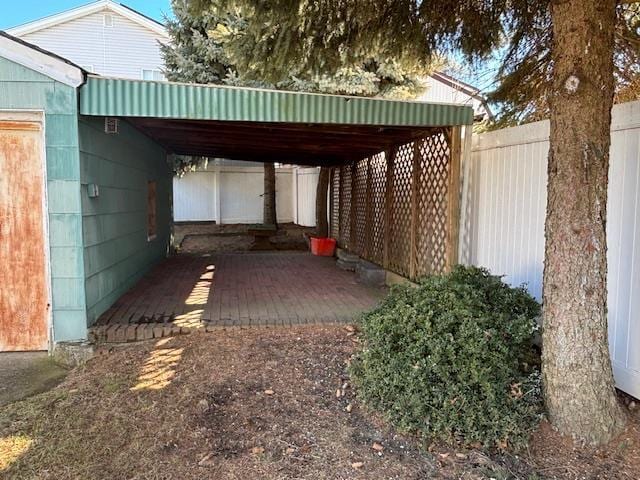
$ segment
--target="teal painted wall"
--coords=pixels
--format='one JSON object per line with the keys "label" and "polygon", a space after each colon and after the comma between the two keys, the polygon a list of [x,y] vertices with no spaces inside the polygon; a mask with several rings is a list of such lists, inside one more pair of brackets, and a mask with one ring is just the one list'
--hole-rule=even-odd
{"label": "teal painted wall", "polygon": [[[96,319],[157,262],[166,257],[170,240],[171,214],[172,173],[167,163],[164,149],[124,121],[120,121],[118,134],[104,134],[104,118],[81,116],[79,122],[82,225],[84,244],[84,267],[88,325],[92,324]],[[157,238],[147,241],[147,181],[157,181]],[[90,182],[99,186],[99,197],[89,198],[87,186]]]}
{"label": "teal painted wall", "polygon": [[53,341],[58,342],[86,339],[86,327],[85,276],[84,272],[78,141],[77,99],[75,90],[39,73],[0,57],[0,110],[27,109],[45,111],[45,134],[49,232],[53,321]]}

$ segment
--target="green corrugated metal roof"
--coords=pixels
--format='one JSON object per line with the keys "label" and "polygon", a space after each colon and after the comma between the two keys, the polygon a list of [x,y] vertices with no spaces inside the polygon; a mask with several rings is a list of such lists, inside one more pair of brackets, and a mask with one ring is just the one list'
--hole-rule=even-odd
{"label": "green corrugated metal roof", "polygon": [[466,106],[317,94],[222,86],[211,86],[176,83],[118,79],[90,76],[80,92],[80,113],[85,115],[164,118],[204,120],[259,122],[311,123],[326,124],[404,126],[436,126],[469,125],[473,123],[473,109]]}

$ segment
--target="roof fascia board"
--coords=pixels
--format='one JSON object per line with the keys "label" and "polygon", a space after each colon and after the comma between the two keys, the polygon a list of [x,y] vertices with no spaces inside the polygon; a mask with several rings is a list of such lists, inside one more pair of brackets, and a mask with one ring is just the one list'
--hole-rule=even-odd
{"label": "roof fascia board", "polygon": [[9,34],[20,37],[47,28],[74,20],[85,16],[103,11],[108,10],[121,15],[138,24],[147,28],[164,37],[168,38],[168,34],[165,28],[161,25],[145,17],[130,9],[124,7],[110,0],[99,0],[99,1],[75,8],[6,30]]}
{"label": "roof fascia board", "polygon": [[187,120],[206,120],[287,123],[305,123],[417,127],[438,127],[456,125],[471,125],[473,121],[473,108],[462,105],[413,101],[407,101],[283,91],[216,85],[202,85],[112,78],[89,75],[80,93],[80,112],[85,115],[106,116],[172,118]]}
{"label": "roof fascia board", "polygon": [[0,56],[33,70],[55,80],[71,87],[76,88],[83,84],[85,79],[83,71],[79,68],[38,50],[22,44],[3,36],[0,36]]}
{"label": "roof fascia board", "polygon": [[481,96],[479,93],[479,89],[440,72],[434,72],[429,76],[433,79],[441,83],[468,95],[479,100],[483,98]]}

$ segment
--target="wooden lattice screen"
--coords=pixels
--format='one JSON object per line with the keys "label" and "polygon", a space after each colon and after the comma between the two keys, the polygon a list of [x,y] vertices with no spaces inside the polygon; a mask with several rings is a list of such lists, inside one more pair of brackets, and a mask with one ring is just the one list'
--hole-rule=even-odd
{"label": "wooden lattice screen", "polygon": [[333,169],[331,181],[331,208],[330,219],[331,235],[338,240],[338,245],[388,269],[411,279],[416,279],[427,274],[446,271],[457,261],[460,167],[460,127],[434,129],[430,135],[354,163]]}

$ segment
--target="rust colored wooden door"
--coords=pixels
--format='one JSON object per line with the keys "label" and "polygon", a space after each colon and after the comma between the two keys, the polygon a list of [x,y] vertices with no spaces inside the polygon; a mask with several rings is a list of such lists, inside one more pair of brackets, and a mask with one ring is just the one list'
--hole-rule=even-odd
{"label": "rust colored wooden door", "polygon": [[0,116],[0,351],[46,350],[48,346],[48,279],[45,252],[43,205],[43,134],[40,122],[7,120]]}

